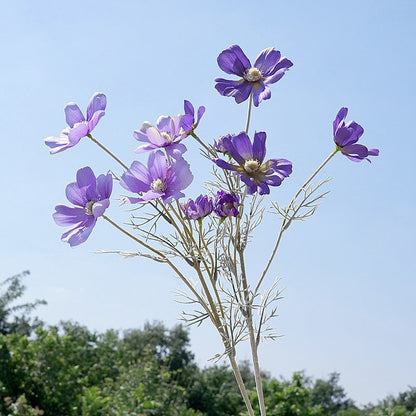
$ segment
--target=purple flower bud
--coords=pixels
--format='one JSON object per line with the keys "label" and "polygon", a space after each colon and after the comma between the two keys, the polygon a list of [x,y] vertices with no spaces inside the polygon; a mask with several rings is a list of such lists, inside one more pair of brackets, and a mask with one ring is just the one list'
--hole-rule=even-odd
{"label": "purple flower bud", "polygon": [[194,201],[190,198],[186,203],[182,203],[181,206],[187,218],[195,220],[202,218],[208,215],[212,212],[214,208],[212,198],[206,195],[201,195]]}
{"label": "purple flower bud", "polygon": [[222,190],[217,192],[214,203],[214,210],[217,215],[221,218],[231,216],[237,217],[239,214],[238,208],[240,200],[239,196],[234,194],[230,194]]}
{"label": "purple flower bud", "polygon": [[216,150],[223,154],[228,153],[227,149],[224,146],[223,142],[225,138],[230,139],[231,139],[232,136],[229,134],[228,135],[222,136],[217,139],[219,140],[214,140],[214,146]]}

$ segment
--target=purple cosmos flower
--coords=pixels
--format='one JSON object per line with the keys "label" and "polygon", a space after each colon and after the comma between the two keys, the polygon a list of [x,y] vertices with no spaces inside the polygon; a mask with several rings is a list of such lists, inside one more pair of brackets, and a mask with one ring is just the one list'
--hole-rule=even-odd
{"label": "purple cosmos flower", "polygon": [[348,112],[347,108],[343,107],[339,111],[333,123],[333,128],[334,140],[338,150],[339,150],[352,161],[359,162],[365,159],[370,162],[371,162],[368,156],[379,156],[379,149],[368,149],[366,146],[356,143],[363,134],[364,130],[361,125],[353,121],[349,121],[346,125],[345,120]]}
{"label": "purple cosmos flower", "polygon": [[165,147],[169,155],[175,158],[181,157],[182,154],[188,149],[180,142],[184,137],[181,130],[182,124],[182,116],[171,117],[169,116],[160,116],[157,121],[157,128],[148,122],[144,122],[139,130],[134,131],[133,135],[136,140],[147,143],[140,146],[134,151],[137,153],[142,153]]}
{"label": "purple cosmos flower", "polygon": [[184,133],[184,137],[186,137],[192,133],[197,127],[202,117],[205,112],[205,107],[201,105],[198,109],[196,122],[195,119],[195,111],[193,105],[188,101],[184,99],[184,108],[185,114],[182,118],[182,128]]}
{"label": "purple cosmos flower", "polygon": [[57,205],[53,217],[57,225],[62,226],[75,226],[61,236],[61,240],[69,243],[71,247],[76,246],[86,241],[95,225],[98,217],[104,214],[110,203],[109,199],[112,191],[112,176],[109,172],[107,175],[100,175],[96,178],[90,166],[77,170],[76,181],[67,185],[66,190],[67,199],[72,203],[79,207],[70,207],[63,205]]}
{"label": "purple cosmos flower", "polygon": [[85,118],[77,104],[71,102],[66,105],[64,109],[67,123],[70,126],[62,131],[60,137],[54,137],[52,136],[45,139],[45,144],[51,148],[50,153],[53,154],[63,151],[74,146],[84,137],[91,133],[98,123],[101,118],[105,114],[106,102],[106,96],[102,93],[95,93],[92,97],[87,107],[87,117]]}
{"label": "purple cosmos flower", "polygon": [[238,205],[239,207],[240,200],[239,196],[235,194],[231,194],[221,190],[217,192],[214,203],[214,211],[219,217],[224,218],[230,216],[237,217],[239,214]]}
{"label": "purple cosmos flower", "polygon": [[255,106],[258,106],[261,101],[271,98],[271,92],[268,85],[276,82],[282,78],[284,74],[293,64],[289,59],[282,57],[279,51],[271,47],[263,50],[259,53],[253,67],[242,50],[238,45],[234,45],[221,52],[217,59],[218,64],[221,69],[228,74],[233,74],[243,78],[239,80],[228,80],[220,78],[215,79],[216,83],[215,87],[221,95],[234,97],[236,102],[240,103],[244,101],[253,93],[253,101]]}
{"label": "purple cosmos flower", "polygon": [[266,132],[256,132],[254,136],[253,145],[250,141],[249,136],[244,132],[239,133],[241,134],[223,138],[222,143],[228,153],[239,165],[232,164],[218,158],[212,161],[221,168],[233,171],[240,175],[242,180],[247,186],[247,191],[250,195],[257,191],[261,195],[270,193],[269,186],[278,186],[282,183],[283,179],[291,174],[292,170],[292,166],[291,162],[285,159],[271,159],[263,163],[265,157],[266,151],[265,143],[266,139]]}
{"label": "purple cosmos flower", "polygon": [[195,220],[202,218],[208,215],[212,212],[214,208],[212,198],[206,195],[201,195],[194,201],[190,198],[186,203],[182,203],[181,206],[187,218]]}
{"label": "purple cosmos flower", "polygon": [[134,161],[129,170],[122,175],[120,182],[121,186],[130,191],[136,193],[144,193],[138,198],[125,198],[124,202],[136,203],[139,202],[144,202],[158,198],[162,198],[164,203],[168,203],[175,199],[185,196],[181,191],[190,185],[193,179],[189,164],[182,158],[174,159],[170,165],[163,152],[159,150],[149,155],[147,167],[138,161]]}

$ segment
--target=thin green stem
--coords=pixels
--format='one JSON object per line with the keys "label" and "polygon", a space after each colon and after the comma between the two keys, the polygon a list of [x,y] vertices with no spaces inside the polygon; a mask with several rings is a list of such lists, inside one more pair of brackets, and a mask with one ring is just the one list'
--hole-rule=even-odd
{"label": "thin green stem", "polygon": [[[270,257],[262,274],[256,286],[254,293],[257,293],[269,269],[274,258],[280,243],[283,234],[287,229],[290,225],[291,219],[284,218],[274,247]],[[288,209],[292,208],[297,198],[300,194],[309,184],[323,168],[332,158],[340,149],[336,148],[313,173],[299,189],[289,204]]]}

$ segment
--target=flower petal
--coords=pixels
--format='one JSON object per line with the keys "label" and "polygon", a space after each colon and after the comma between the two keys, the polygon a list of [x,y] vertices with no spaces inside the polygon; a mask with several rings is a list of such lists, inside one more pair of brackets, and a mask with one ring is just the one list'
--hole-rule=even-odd
{"label": "flower petal", "polygon": [[76,246],[86,241],[95,226],[96,220],[93,216],[88,216],[88,220],[87,220],[70,230],[62,234],[61,240],[69,243],[71,247]]}
{"label": "flower petal", "polygon": [[151,178],[147,168],[141,163],[137,161],[134,161],[131,166],[129,170],[122,175],[120,179],[120,185],[124,188],[132,192],[136,193],[145,192],[149,190],[150,184],[152,182],[152,178]]}
{"label": "flower petal", "polygon": [[253,147],[249,137],[245,132],[242,132],[236,135],[231,138],[231,142],[233,146],[229,150],[225,144],[227,141],[224,142],[225,147],[226,147],[230,154],[239,164],[244,165],[245,161],[253,159]]}
{"label": "flower petal", "polygon": [[65,193],[67,198],[72,204],[84,207],[88,201],[87,197],[86,199],[85,191],[80,189],[77,183],[76,182],[72,182],[67,185]]}
{"label": "flower petal", "polygon": [[85,118],[77,104],[76,104],[72,102],[66,105],[64,109],[67,124],[72,128],[74,124],[79,123],[86,120],[85,119]]}
{"label": "flower petal", "polygon": [[111,173],[105,174],[107,175],[102,174],[97,177],[97,182],[96,180],[97,185],[96,187],[99,200],[100,199],[106,199],[110,197],[111,195],[113,184],[113,178]]}
{"label": "flower petal", "polygon": [[277,50],[271,47],[263,50],[259,53],[253,66],[261,71],[263,77],[269,76],[276,65],[279,61],[281,57],[281,53]]}
{"label": "flower petal", "polygon": [[333,132],[334,136],[335,136],[338,129],[340,127],[341,123],[345,124],[345,119],[347,115],[348,111],[348,108],[342,107],[337,114],[335,119],[333,122]]}
{"label": "flower petal", "polygon": [[87,107],[87,119],[88,121],[92,120],[93,117],[96,112],[104,112],[104,111],[106,107],[106,96],[102,93],[95,93],[90,100],[90,101]]}
{"label": "flower petal", "polygon": [[253,86],[253,102],[254,106],[258,107],[261,101],[269,99],[271,96],[271,91],[269,87],[263,82],[258,82],[260,83],[255,83]]}
{"label": "flower petal", "polygon": [[69,141],[68,135],[62,135],[59,137],[55,137],[51,136],[46,138],[44,141],[46,145],[50,148],[50,154],[55,154],[63,151],[69,148],[74,146],[74,144]]}
{"label": "flower petal", "polygon": [[261,163],[262,163],[265,157],[266,153],[265,140],[266,142],[266,133],[264,132],[255,132],[253,140],[253,148],[252,152],[253,154],[253,158],[257,160]]}
{"label": "flower petal", "polygon": [[94,203],[92,207],[92,212],[94,217],[97,218],[102,215],[104,214],[105,210],[109,207],[110,203],[110,200],[108,199],[104,199]]}
{"label": "flower petal", "polygon": [[105,111],[101,110],[94,113],[91,119],[88,123],[88,133],[92,131],[96,126],[101,118],[105,115]]}
{"label": "flower petal", "polygon": [[53,214],[53,218],[56,224],[60,226],[67,226],[71,225],[78,224],[85,220],[87,216],[83,208],[74,207],[70,207],[63,205],[57,205],[55,208],[56,212]]}
{"label": "flower petal", "polygon": [[89,127],[87,123],[85,122],[81,122],[81,123],[74,127],[69,130],[68,135],[69,141],[74,145],[76,144],[84,137],[89,133]]}
{"label": "flower petal", "polygon": [[250,62],[242,50],[238,45],[233,45],[225,50],[221,52],[217,59],[218,64],[221,69],[225,72],[229,74],[234,74],[239,76],[243,76],[245,70],[250,68],[251,66]]}
{"label": "flower petal", "polygon": [[221,78],[217,78],[215,87],[220,94],[224,96],[234,97],[236,102],[240,103],[247,100],[252,90],[252,84],[242,80],[238,81],[225,80]]}

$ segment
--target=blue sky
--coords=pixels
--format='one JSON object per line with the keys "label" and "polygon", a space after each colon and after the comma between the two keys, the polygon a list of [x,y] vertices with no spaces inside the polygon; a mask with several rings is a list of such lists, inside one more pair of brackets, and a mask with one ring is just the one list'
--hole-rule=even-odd
{"label": "blue sky", "polygon": [[[252,129],[268,132],[268,156],[289,158],[295,167],[292,176],[270,196],[285,205],[303,181],[333,149],[331,123],[340,107],[348,106],[350,117],[364,126],[363,144],[380,149],[380,157],[369,163],[354,164],[339,154],[325,169],[320,178],[333,177],[327,188],[332,191],[314,216],[304,223],[296,223],[285,237],[272,271],[279,278],[284,292],[275,326],[282,337],[261,347],[262,367],[275,376],[290,376],[293,371],[304,369],[312,377],[326,377],[331,371],[341,372],[341,383],[357,403],[367,403],[416,385],[416,365],[415,194],[412,125],[414,121],[415,73],[415,1],[258,1],[199,2],[83,1],[66,2],[22,1],[4,3],[0,20],[0,41],[3,59],[0,68],[2,197],[0,231],[1,276],[5,278],[28,268],[32,274],[28,281],[27,299],[44,298],[50,304],[37,312],[49,324],[71,318],[100,331],[110,328],[124,329],[141,326],[146,320],[161,320],[172,327],[184,307],[174,301],[174,291],[181,287],[170,271],[145,259],[124,260],[116,256],[92,254],[96,249],[135,250],[133,245],[102,221],[84,245],[73,249],[58,240],[63,230],[54,224],[51,216],[55,204],[65,202],[64,188],[75,177],[76,170],[89,164],[97,174],[118,167],[86,139],[69,151],[51,157],[43,143],[45,137],[58,134],[65,126],[63,106],[74,100],[84,109],[94,91],[103,91],[109,99],[106,114],[95,131],[97,137],[128,163],[136,158],[132,132],[146,120],[154,122],[160,114],[180,114],[185,98],[208,109],[198,131],[207,141],[243,129],[247,108],[219,95],[213,87],[213,78],[222,75],[215,61],[220,51],[237,42],[253,61],[260,50],[273,45],[295,63],[282,80],[272,86],[272,98],[253,111]],[[250,248],[250,268],[255,272],[266,260],[279,225],[273,216],[266,220]],[[218,338],[209,327],[191,330],[192,347],[201,366],[221,348]],[[190,145],[189,158],[196,178],[188,194],[197,195],[204,180],[209,179],[209,166],[201,163],[196,146]],[[114,200],[107,214],[123,222],[129,215]],[[246,349],[241,349],[241,358],[249,357]]]}

